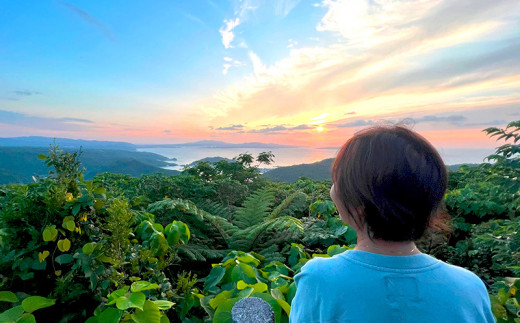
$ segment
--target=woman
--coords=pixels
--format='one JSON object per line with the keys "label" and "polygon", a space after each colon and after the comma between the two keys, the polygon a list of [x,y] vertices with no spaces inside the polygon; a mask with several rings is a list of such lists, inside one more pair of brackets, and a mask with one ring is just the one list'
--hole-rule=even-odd
{"label": "woman", "polygon": [[439,210],[447,185],[447,170],[435,148],[420,135],[402,126],[380,127],[369,128],[355,134],[341,149],[333,163],[331,197],[337,207],[340,218],[357,231],[357,243],[355,248],[331,258],[315,258],[308,262],[296,277],[297,292],[292,302],[290,323],[344,322],[494,322],[488,294],[485,286],[478,276],[468,270],[442,262],[419,251],[414,242],[422,236]]}

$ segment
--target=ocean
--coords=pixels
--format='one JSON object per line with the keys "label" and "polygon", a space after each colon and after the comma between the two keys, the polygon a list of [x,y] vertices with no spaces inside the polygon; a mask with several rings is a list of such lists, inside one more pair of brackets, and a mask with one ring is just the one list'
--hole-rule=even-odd
{"label": "ocean", "polygon": [[[319,148],[305,147],[283,148],[216,148],[194,147],[186,146],[177,148],[141,148],[137,151],[152,152],[170,158],[175,158],[178,160],[174,162],[178,166],[168,166],[167,169],[182,170],[183,166],[207,157],[222,157],[231,159],[242,153],[250,153],[255,157],[261,152],[268,151],[272,151],[275,156],[273,164],[268,166],[262,165],[262,168],[273,168],[292,165],[313,163],[325,159],[335,157],[340,147],[336,148]],[[494,148],[437,148],[446,165],[469,163],[482,163],[484,158],[494,152]]]}

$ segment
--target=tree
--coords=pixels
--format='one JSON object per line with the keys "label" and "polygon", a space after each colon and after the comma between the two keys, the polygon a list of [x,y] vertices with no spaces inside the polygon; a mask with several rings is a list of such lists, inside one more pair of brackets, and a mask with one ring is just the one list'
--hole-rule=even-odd
{"label": "tree", "polygon": [[271,152],[273,151],[270,151],[266,152],[261,152],[258,156],[256,160],[259,164],[259,165],[263,163],[267,165],[269,165],[274,162],[274,159],[275,155]]}

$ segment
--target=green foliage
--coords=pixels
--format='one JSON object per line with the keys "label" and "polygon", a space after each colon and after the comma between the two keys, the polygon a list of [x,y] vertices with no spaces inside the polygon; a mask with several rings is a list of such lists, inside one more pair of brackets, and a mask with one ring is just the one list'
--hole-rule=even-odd
{"label": "green foliage", "polygon": [[0,291],[0,302],[8,302],[12,304],[12,307],[0,313],[0,322],[10,323],[15,322],[23,323],[36,322],[36,318],[32,313],[37,310],[49,307],[55,304],[55,300],[39,296],[32,296],[24,295],[24,299],[19,299],[16,294],[9,291]]}
{"label": "green foliage", "polygon": [[[49,156],[40,156],[51,169],[51,174],[27,185],[0,186],[0,289],[0,315],[10,315],[6,321],[27,320],[73,322],[77,321],[98,322],[230,322],[231,310],[235,302],[246,297],[260,297],[273,307],[277,322],[287,322],[296,287],[293,278],[311,257],[330,257],[350,249],[357,241],[356,232],[339,219],[333,202],[329,200],[330,181],[317,182],[307,178],[300,178],[294,184],[267,182],[257,166],[272,162],[272,153],[261,154],[255,159],[251,154],[242,154],[233,161],[204,162],[186,169],[179,176],[144,175],[139,178],[106,173],[98,175],[93,181],[84,181],[78,153],[64,152],[52,146]],[[500,147],[489,159],[495,161],[450,172],[449,190],[446,195],[446,211],[452,216],[450,232],[433,231],[424,249],[440,259],[473,270],[490,285],[494,313],[500,323],[519,321],[518,278],[520,274],[520,194],[519,167],[517,149],[519,122],[513,122],[505,129],[485,129],[489,134],[512,140],[512,144]],[[43,307],[50,300],[56,300],[56,305],[48,309]],[[29,298],[28,294],[44,296]],[[21,291],[15,294],[7,290]]]}
{"label": "green foliage", "polygon": [[170,322],[164,311],[168,310],[175,304],[167,300],[151,300],[147,299],[147,291],[160,288],[157,284],[144,281],[138,281],[133,283],[130,287],[125,285],[111,293],[107,297],[107,302],[96,309],[94,316],[89,318],[86,322],[90,323],[113,322],[133,322],[138,323],[151,322],[163,323]]}
{"label": "green foliage", "polygon": [[520,278],[506,278],[493,286],[497,290],[496,294],[490,295],[491,304],[493,313],[498,323],[503,323],[516,322],[520,321]]}

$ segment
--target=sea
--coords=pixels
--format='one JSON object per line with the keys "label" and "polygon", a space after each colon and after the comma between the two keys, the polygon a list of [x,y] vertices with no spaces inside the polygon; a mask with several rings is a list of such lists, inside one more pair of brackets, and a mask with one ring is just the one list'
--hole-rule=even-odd
{"label": "sea", "polygon": [[[137,151],[150,152],[155,153],[170,158],[176,158],[177,160],[171,162],[172,166],[164,167],[168,169],[183,170],[184,166],[207,157],[222,157],[230,159],[244,153],[252,154],[255,158],[260,152],[271,151],[275,156],[273,165],[261,165],[262,168],[274,168],[293,165],[314,163],[329,158],[334,158],[338,152],[340,147],[336,148],[293,147],[288,148],[286,147],[281,148],[277,147],[269,148],[230,148],[182,146],[184,147],[168,148],[155,147],[153,148],[141,148]],[[462,164],[467,163],[482,163],[485,157],[493,153],[495,148],[437,148],[446,165]]]}

